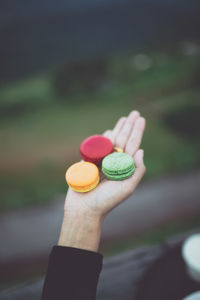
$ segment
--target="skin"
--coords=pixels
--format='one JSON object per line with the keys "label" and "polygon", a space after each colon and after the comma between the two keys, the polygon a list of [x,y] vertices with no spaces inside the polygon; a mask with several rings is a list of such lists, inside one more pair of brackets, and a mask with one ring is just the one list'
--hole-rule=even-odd
{"label": "skin", "polygon": [[104,136],[110,138],[115,146],[124,149],[124,151],[133,157],[136,168],[132,177],[122,181],[111,181],[106,179],[101,175],[101,182],[95,189],[87,193],[77,193],[69,188],[67,194],[64,207],[64,215],[58,245],[78,248],[93,251],[98,251],[101,233],[101,229],[104,218],[117,206],[127,199],[134,191],[144,175],[146,169],[143,160],[144,151],[139,149],[142,139],[145,127],[145,120],[138,111],[133,111],[126,117],[120,118],[113,129],[104,132]]}

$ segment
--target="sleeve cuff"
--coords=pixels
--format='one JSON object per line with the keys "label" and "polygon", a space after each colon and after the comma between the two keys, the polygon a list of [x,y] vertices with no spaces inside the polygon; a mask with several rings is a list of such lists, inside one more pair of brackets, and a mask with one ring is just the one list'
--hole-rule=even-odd
{"label": "sleeve cuff", "polygon": [[102,255],[96,252],[81,249],[69,247],[59,246],[54,246],[51,252],[49,259],[48,269],[43,289],[42,300],[56,300],[54,299],[64,300],[68,299],[73,300],[85,299],[90,300],[94,300],[96,293],[96,289],[100,272],[102,267],[102,262],[103,258]]}
{"label": "sleeve cuff", "polygon": [[54,265],[54,260],[56,260],[56,264],[57,264],[68,267],[72,263],[76,262],[76,265],[80,267],[83,271],[86,267],[89,272],[88,267],[91,271],[93,270],[98,273],[101,271],[102,267],[103,256],[100,253],[88,250],[70,247],[60,246],[54,246],[52,249],[50,256],[50,260]]}

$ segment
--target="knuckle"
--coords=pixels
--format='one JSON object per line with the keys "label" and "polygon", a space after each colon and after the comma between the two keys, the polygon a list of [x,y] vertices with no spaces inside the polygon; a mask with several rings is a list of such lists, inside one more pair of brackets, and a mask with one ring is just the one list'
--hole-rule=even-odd
{"label": "knuckle", "polygon": [[130,126],[131,128],[133,124],[132,120],[127,120],[126,124],[129,129]]}
{"label": "knuckle", "polygon": [[123,142],[123,137],[121,135],[116,138],[116,143],[117,145],[121,145]]}
{"label": "knuckle", "polygon": [[122,135],[123,136],[127,138],[129,135],[129,133],[131,126],[130,124],[125,124],[127,125],[123,127],[125,128],[123,128],[121,133]]}
{"label": "knuckle", "polygon": [[127,145],[125,148],[125,152],[132,156],[133,156],[134,152],[135,154],[135,150],[131,145]]}

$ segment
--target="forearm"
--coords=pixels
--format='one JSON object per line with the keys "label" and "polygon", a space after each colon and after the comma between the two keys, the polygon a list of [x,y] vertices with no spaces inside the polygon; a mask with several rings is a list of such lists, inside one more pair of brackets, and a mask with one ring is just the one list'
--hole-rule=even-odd
{"label": "forearm", "polygon": [[101,230],[101,220],[97,217],[90,217],[88,215],[68,213],[65,211],[58,244],[59,247],[54,247],[51,253],[49,261],[47,274],[45,280],[42,296],[42,300],[68,299],[73,300],[86,299],[91,300],[95,299],[97,283],[102,264],[102,255],[97,253],[99,245]]}
{"label": "forearm", "polygon": [[73,214],[65,212],[64,215],[59,239],[58,244],[60,246],[64,246],[77,248],[87,250],[93,251],[97,252],[98,251],[101,233],[101,228],[102,222],[99,217],[91,217],[87,215]]}

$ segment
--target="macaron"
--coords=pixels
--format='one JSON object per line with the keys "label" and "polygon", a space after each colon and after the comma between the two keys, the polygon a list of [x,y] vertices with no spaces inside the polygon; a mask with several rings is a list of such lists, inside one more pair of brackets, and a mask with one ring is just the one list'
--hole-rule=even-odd
{"label": "macaron", "polygon": [[128,154],[119,152],[115,152],[105,157],[102,162],[102,170],[104,174],[108,179],[112,180],[116,180],[118,181],[123,180],[129,177],[134,173],[135,167],[133,158]]}
{"label": "macaron", "polygon": [[110,139],[107,138],[101,135],[94,135],[85,139],[81,144],[80,149],[80,153],[84,161],[88,161],[93,163],[99,166],[101,163],[103,158],[113,152],[113,145]]}
{"label": "macaron", "polygon": [[99,181],[99,171],[96,165],[92,163],[88,162],[81,161],[70,166],[66,172],[65,177],[66,181],[71,189],[77,192],[87,192],[92,190],[93,189],[98,185]]}

